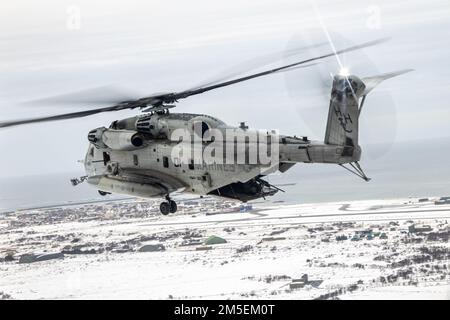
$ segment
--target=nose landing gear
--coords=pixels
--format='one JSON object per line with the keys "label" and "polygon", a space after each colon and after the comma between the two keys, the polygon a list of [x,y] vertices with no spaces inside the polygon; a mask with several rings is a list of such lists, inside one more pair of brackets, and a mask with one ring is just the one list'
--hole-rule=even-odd
{"label": "nose landing gear", "polygon": [[166,196],[166,202],[162,202],[160,205],[160,210],[163,215],[167,215],[170,213],[175,213],[177,210],[177,205],[175,201],[171,200],[169,196]]}

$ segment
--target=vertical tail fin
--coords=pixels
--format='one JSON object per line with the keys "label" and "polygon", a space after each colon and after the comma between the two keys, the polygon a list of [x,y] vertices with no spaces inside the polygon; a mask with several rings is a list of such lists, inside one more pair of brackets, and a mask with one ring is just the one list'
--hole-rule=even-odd
{"label": "vertical tail fin", "polygon": [[326,131],[324,143],[328,144],[344,146],[341,156],[352,156],[354,148],[358,146],[358,129],[359,103],[360,99],[363,95],[365,88],[364,84],[357,76],[347,76],[335,75],[333,81]]}
{"label": "vertical tail fin", "polygon": [[327,144],[343,146],[341,156],[346,157],[353,157],[355,149],[359,149],[358,141],[359,119],[359,114],[366,95],[376,86],[384,80],[412,71],[411,69],[394,72],[361,79],[353,75],[349,76],[338,75],[334,76],[329,108],[328,118],[324,142]]}

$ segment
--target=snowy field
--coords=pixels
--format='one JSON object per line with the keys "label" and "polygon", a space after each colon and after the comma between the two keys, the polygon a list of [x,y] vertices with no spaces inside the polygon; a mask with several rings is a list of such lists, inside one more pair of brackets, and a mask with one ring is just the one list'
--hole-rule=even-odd
{"label": "snowy field", "polygon": [[[0,298],[7,299],[250,299],[254,298],[275,299],[450,299],[450,257],[449,234],[450,204],[437,205],[431,197],[428,201],[414,199],[295,205],[255,204],[249,212],[239,212],[239,203],[206,199],[202,202],[186,201],[179,204],[179,213],[163,217],[157,211],[157,203],[140,200],[129,200],[20,211],[0,215]],[[220,237],[227,243],[211,244],[210,236]]]}

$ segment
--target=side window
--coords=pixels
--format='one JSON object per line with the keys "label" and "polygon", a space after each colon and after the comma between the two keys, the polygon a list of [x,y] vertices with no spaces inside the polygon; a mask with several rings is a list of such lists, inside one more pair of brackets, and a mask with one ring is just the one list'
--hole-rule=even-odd
{"label": "side window", "polygon": [[108,153],[104,152],[103,153],[103,160],[105,167],[107,164],[107,163],[111,161],[110,156]]}
{"label": "side window", "polygon": [[135,154],[133,156],[133,162],[135,166],[138,166],[139,164],[138,156]]}
{"label": "side window", "polygon": [[168,157],[164,156],[163,159],[163,167],[168,168],[169,166],[169,161]]}

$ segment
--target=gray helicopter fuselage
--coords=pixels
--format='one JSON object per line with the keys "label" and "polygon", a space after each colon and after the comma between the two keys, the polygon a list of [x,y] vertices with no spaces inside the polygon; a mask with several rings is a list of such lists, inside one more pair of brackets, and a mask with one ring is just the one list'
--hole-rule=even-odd
{"label": "gray helicopter fuselage", "polygon": [[101,193],[116,193],[142,197],[169,197],[170,193],[180,191],[201,195],[214,195],[246,201],[268,196],[275,194],[279,189],[265,181],[263,177],[276,171],[285,172],[297,163],[307,163],[352,164],[360,177],[369,180],[360,168],[358,162],[361,156],[361,149],[358,143],[358,121],[360,109],[360,100],[366,89],[365,84],[356,76],[345,77],[336,75],[334,79],[331,94],[327,125],[324,141],[312,141],[305,137],[279,135],[275,130],[251,130],[243,123],[238,127],[230,126],[218,119],[207,115],[182,113],[169,113],[169,108],[159,111],[115,121],[108,128],[102,127],[90,131],[88,137],[90,144],[85,160],[85,166],[88,183],[95,185]]}
{"label": "gray helicopter fuselage", "polygon": [[[237,163],[237,154],[232,157],[235,161],[211,162],[189,160],[181,162],[174,154],[174,149],[182,144],[176,130],[183,129],[193,136],[200,136],[206,131],[213,129],[223,132],[236,132],[243,133],[252,131],[245,126],[232,127],[217,119],[207,115],[165,112],[133,117],[113,122],[109,128],[98,128],[89,133],[90,144],[84,162],[89,184],[95,185],[100,191],[143,197],[154,197],[163,196],[176,191],[181,191],[201,195],[212,194],[246,200],[274,194],[277,190],[257,184],[252,180],[279,170],[283,173],[297,163],[345,163],[359,160],[360,154],[359,145],[351,156],[342,156],[343,146],[326,144],[318,141],[312,141],[305,137],[296,137],[276,135],[278,146],[276,159],[270,163],[251,162]],[[248,152],[250,142],[233,140],[228,141],[224,138],[224,145],[231,146],[231,151],[238,154],[239,144],[245,144],[241,147]],[[203,150],[214,142],[204,138],[196,147]],[[201,132],[194,132],[196,124]],[[270,141],[266,146],[274,143]]]}

